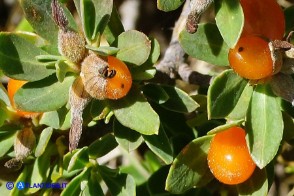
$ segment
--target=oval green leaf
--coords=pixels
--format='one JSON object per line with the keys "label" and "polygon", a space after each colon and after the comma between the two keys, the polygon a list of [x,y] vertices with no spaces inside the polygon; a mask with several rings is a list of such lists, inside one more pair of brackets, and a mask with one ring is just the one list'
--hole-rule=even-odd
{"label": "oval green leaf", "polygon": [[176,112],[185,113],[193,112],[195,110],[199,107],[199,104],[193,99],[185,92],[182,90],[178,88],[173,86],[161,85],[161,86],[165,92],[166,92],[169,97],[169,99],[165,102],[161,104],[161,106],[168,110]]}
{"label": "oval green leaf", "polygon": [[142,135],[137,132],[126,127],[122,125],[116,120],[114,120],[113,127],[113,129],[116,141],[118,142],[120,146],[129,152],[134,150],[136,149],[142,144],[143,140]]}
{"label": "oval green leaf", "polygon": [[[99,169],[99,173],[107,186],[108,187],[111,194],[111,195],[126,196],[135,196],[136,194],[136,184],[133,177],[130,175],[122,173],[119,174],[119,173],[116,174],[111,176],[107,170],[107,174],[105,171],[105,167],[101,167],[100,165]],[[106,169],[109,170],[108,168]]]}
{"label": "oval green leaf", "polygon": [[73,76],[66,77],[62,83],[58,82],[57,78],[53,75],[49,77],[42,80],[25,84],[22,88],[18,90],[14,97],[15,102],[18,108],[25,111],[43,112],[56,110],[60,108],[67,103],[69,94],[69,89],[74,80]]}
{"label": "oval green leaf", "polygon": [[107,134],[93,142],[89,147],[88,149],[89,153],[89,157],[93,159],[101,157],[105,155],[117,147],[118,145],[113,135],[111,134]]}
{"label": "oval green leaf", "polygon": [[173,152],[172,147],[168,138],[166,134],[164,129],[161,127],[160,127],[158,135],[142,135],[144,139],[146,144],[153,153],[154,153],[163,160],[165,164],[170,164],[173,160]]}
{"label": "oval green leaf", "polygon": [[160,10],[167,12],[175,10],[181,6],[185,0],[157,0],[157,8]]}
{"label": "oval green leaf", "polygon": [[88,149],[88,147],[83,147],[85,148],[80,149],[74,154],[70,160],[69,164],[68,165],[67,171],[69,172],[75,170],[84,168],[89,162]]}
{"label": "oval green leaf", "polygon": [[0,100],[2,100],[5,104],[7,106],[11,106],[10,103],[9,96],[8,98],[8,93],[6,89],[2,84],[1,82],[0,85]]}
{"label": "oval green leaf", "polygon": [[45,151],[46,148],[48,144],[50,139],[53,132],[53,128],[49,127],[48,127],[44,129],[40,135],[40,136],[37,146],[35,150],[35,156],[38,157],[42,155]]}
{"label": "oval green leaf", "polygon": [[209,149],[211,138],[212,140],[213,136],[203,136],[205,137],[198,138],[194,140],[185,147],[176,158],[172,164],[167,178],[166,185],[166,190],[172,193],[178,194],[183,193],[187,190],[193,187],[197,187],[205,185],[213,179],[213,176],[209,170],[207,162],[207,154]]}
{"label": "oval green leaf", "polygon": [[115,6],[113,6],[111,16],[109,21],[107,25],[103,34],[105,37],[110,46],[117,46],[117,40],[119,35],[124,32],[124,28],[120,19],[119,13],[118,12]]}
{"label": "oval green leaf", "polygon": [[280,106],[277,98],[273,95],[269,86],[262,85],[258,85],[255,89],[253,93],[246,119],[247,142],[251,153],[252,158],[259,168],[263,168],[275,157],[280,145],[283,135],[283,127],[284,129],[282,114]]}
{"label": "oval green leaf", "polygon": [[197,32],[193,34],[189,33],[185,30],[180,33],[179,41],[185,52],[191,56],[215,65],[224,66],[229,65],[228,57],[229,47],[224,41],[216,25],[214,24],[209,23],[205,24],[199,24]]}
{"label": "oval green leaf", "polygon": [[17,79],[21,80],[34,81],[42,79],[50,75],[55,72],[55,70],[46,68],[45,64],[40,62],[35,59],[36,56],[40,55],[44,55],[49,54],[34,45],[32,42],[27,40],[16,34],[12,33],[8,33],[2,32],[0,35],[0,69],[4,72],[6,76]]}
{"label": "oval green leaf", "polygon": [[209,119],[224,118],[233,110],[238,102],[241,95],[247,83],[247,81],[240,77],[231,70],[226,70],[216,77],[213,81],[209,88],[208,93],[208,104],[207,102],[208,117]]}
{"label": "oval green leaf", "polygon": [[249,84],[247,84],[242,93],[236,105],[229,115],[228,116],[229,119],[232,120],[238,120],[245,119],[246,115],[249,105],[253,91],[253,86]]}
{"label": "oval green leaf", "polygon": [[129,30],[119,35],[118,39],[118,43],[117,47],[120,49],[117,54],[116,57],[125,62],[134,65],[142,65],[148,58],[150,54],[151,50],[151,42],[148,37],[144,34],[138,31],[134,30]]}
{"label": "oval green leaf", "polygon": [[36,0],[21,0],[20,3],[25,15],[25,17],[36,32],[38,34],[48,41],[50,45],[51,45],[49,50],[54,54],[58,54],[57,44],[58,32],[58,28],[54,21],[53,20],[51,6],[51,0],[42,0],[44,1]]}
{"label": "oval green leaf", "polygon": [[244,23],[244,16],[242,8],[239,1],[225,0],[217,0],[219,1],[215,1],[215,10],[216,14],[215,21],[216,19],[216,24],[224,40],[230,48],[233,48],[236,44],[242,32]]}
{"label": "oval green leaf", "polygon": [[150,135],[157,134],[159,127],[160,123],[158,114],[155,112],[151,106],[140,92],[132,88],[128,95],[124,98],[117,100],[113,101],[109,101],[109,107],[113,110],[114,114],[117,119],[122,125],[138,132],[145,135]]}
{"label": "oval green leaf", "polygon": [[72,179],[67,185],[65,189],[62,191],[61,196],[75,195],[79,195],[81,191],[81,182],[84,180],[88,179],[89,173],[90,175],[91,168],[89,168],[85,167],[83,171]]}

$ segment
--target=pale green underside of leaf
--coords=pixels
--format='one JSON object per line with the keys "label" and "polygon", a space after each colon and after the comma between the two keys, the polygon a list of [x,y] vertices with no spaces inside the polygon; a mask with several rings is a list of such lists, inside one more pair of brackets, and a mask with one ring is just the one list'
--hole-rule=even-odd
{"label": "pale green underside of leaf", "polygon": [[210,145],[210,141],[214,136],[203,136],[205,137],[198,138],[194,140],[185,147],[176,158],[173,163],[168,174],[166,184],[166,188],[169,192],[177,194],[182,193],[191,188],[196,186],[197,187],[204,186],[213,179],[213,175],[210,173],[207,162],[207,155]]}
{"label": "pale green underside of leaf", "polygon": [[185,0],[157,0],[157,7],[158,9],[166,12],[171,11],[172,11],[178,8],[182,5]]}
{"label": "pale green underside of leaf", "polygon": [[[55,72],[55,70],[46,68],[45,64],[40,62],[35,59],[36,56],[41,55],[47,55],[48,53],[37,47],[33,44],[31,40],[27,40],[21,36],[17,34],[11,33],[0,33],[0,69],[8,76],[15,79],[33,81],[39,80],[44,78],[50,75]],[[28,38],[31,36],[27,35],[26,37]]]}
{"label": "pale green underside of leaf", "polygon": [[278,102],[276,97],[272,93],[268,86],[262,85],[258,85],[254,90],[247,115],[246,122],[247,140],[250,152],[253,159],[259,168],[264,168],[275,156],[279,148],[282,139],[283,133],[283,122],[282,113]]}
{"label": "pale green underside of leaf", "polygon": [[45,112],[50,111],[56,110],[60,108],[67,103],[69,94],[69,89],[74,80],[73,76],[66,77],[62,83],[58,82],[57,78],[53,75],[40,81],[33,82],[25,84],[24,86],[17,91],[14,97],[15,102],[18,108],[25,111]]}
{"label": "pale green underside of leaf", "polygon": [[215,1],[216,16],[215,18],[217,26],[224,40],[230,48],[233,48],[236,44],[242,32],[244,23],[244,16],[242,8],[239,1],[225,0],[217,0],[219,1]]}
{"label": "pale green underside of leaf", "polygon": [[160,123],[158,114],[155,112],[151,106],[140,92],[132,88],[128,95],[124,98],[117,100],[113,101],[109,101],[109,107],[113,110],[114,114],[117,119],[122,125],[138,132],[145,135],[150,135],[157,134],[159,127]]}
{"label": "pale green underside of leaf", "polygon": [[231,70],[226,70],[216,77],[213,81],[209,88],[208,92],[207,107],[208,113],[208,117],[209,119],[220,118],[225,118],[234,109],[237,104],[242,93],[247,83],[248,82],[236,74]]}
{"label": "pale green underside of leaf", "polygon": [[120,49],[117,54],[116,57],[125,62],[135,65],[142,65],[148,58],[150,54],[151,50],[151,42],[148,37],[144,34],[138,31],[134,30],[129,30],[119,35],[118,39],[118,43],[117,47]]}
{"label": "pale green underside of leaf", "polygon": [[197,32],[193,34],[191,34],[184,30],[180,33],[179,41],[186,53],[193,57],[197,58],[197,59],[205,61],[212,64],[221,66],[225,66],[229,65],[228,59],[228,55],[229,47],[224,41],[216,25],[214,24],[208,23],[206,24],[199,24]]}

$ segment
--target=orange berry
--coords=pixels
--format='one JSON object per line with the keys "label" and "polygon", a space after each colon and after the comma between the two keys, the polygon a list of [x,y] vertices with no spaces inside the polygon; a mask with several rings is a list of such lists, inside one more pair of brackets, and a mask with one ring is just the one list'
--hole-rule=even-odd
{"label": "orange berry", "polygon": [[81,72],[81,76],[85,89],[90,95],[92,97],[100,100],[107,99],[119,99],[127,95],[132,85],[132,79],[131,74],[127,66],[121,61],[115,57],[109,56],[105,59],[94,54],[91,54],[85,58],[82,63]]}
{"label": "orange berry", "polygon": [[112,56],[108,56],[109,71],[110,70],[114,70],[115,72],[113,77],[110,77],[106,80],[108,80],[106,87],[106,97],[109,99],[118,99],[124,97],[129,91],[132,85],[132,78],[130,72],[128,68],[123,62],[116,58]]}
{"label": "orange berry", "polygon": [[12,106],[16,111],[17,115],[22,117],[29,118],[35,117],[39,115],[41,113],[33,112],[24,111],[17,109],[17,108],[14,101],[14,96],[17,91],[26,83],[28,82],[26,81],[19,80],[9,79],[7,87],[9,99]]}
{"label": "orange berry", "polygon": [[235,47],[229,51],[229,59],[230,65],[234,71],[242,77],[249,79],[256,80],[265,78],[270,76],[274,74],[274,64],[271,55],[271,53],[268,42],[261,38],[257,36],[247,36],[245,37],[241,37]]}
{"label": "orange berry", "polygon": [[208,165],[212,173],[219,181],[223,183],[232,185],[241,183],[247,180],[251,176],[254,171],[256,166],[252,159],[250,155],[246,144],[245,135],[245,130],[239,127],[233,127],[221,132],[216,134],[212,140],[210,146],[207,159],[208,159]]}
{"label": "orange berry", "polygon": [[243,31],[243,36],[255,34],[258,34],[272,40],[277,40],[275,39],[282,40],[285,30],[285,20],[283,12],[276,0],[240,0],[241,5],[244,13],[245,21]]}

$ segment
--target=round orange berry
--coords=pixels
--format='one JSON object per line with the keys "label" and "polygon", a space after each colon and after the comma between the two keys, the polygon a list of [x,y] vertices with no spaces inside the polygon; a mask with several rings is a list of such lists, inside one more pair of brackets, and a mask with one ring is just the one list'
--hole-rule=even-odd
{"label": "round orange berry", "polygon": [[257,36],[244,36],[246,37],[241,37],[235,47],[229,51],[229,56],[228,56],[231,68],[238,74],[242,77],[254,80],[263,79],[270,76],[274,74],[274,64],[271,56],[271,52],[269,47],[269,43],[263,39]]}
{"label": "round orange berry", "polygon": [[131,74],[128,68],[123,62],[116,58],[112,56],[108,56],[108,60],[109,68],[110,72],[112,69],[113,73],[113,77],[109,77],[108,80],[106,87],[106,97],[109,99],[118,99],[124,97],[129,91],[132,85],[132,79]]}
{"label": "round orange berry", "polygon": [[272,40],[277,40],[275,39],[282,40],[285,30],[285,20],[283,12],[276,0],[240,0],[240,1],[244,14],[245,21],[243,31],[243,36],[247,35],[258,34]]}
{"label": "round orange berry", "polygon": [[41,113],[34,112],[24,111],[17,109],[16,105],[14,101],[14,96],[17,91],[26,83],[28,82],[26,81],[19,80],[9,79],[7,87],[8,95],[12,108],[16,110],[17,115],[22,117],[29,118],[35,117],[39,115]]}
{"label": "round orange berry", "polygon": [[92,97],[100,100],[109,99],[119,99],[127,95],[132,85],[132,79],[131,74],[126,64],[121,61],[115,57],[109,55],[107,58],[101,57],[95,54],[91,54],[85,58],[82,63],[81,72],[81,76],[85,89],[90,95]]}
{"label": "round orange berry", "polygon": [[246,144],[245,135],[245,130],[239,127],[233,127],[221,132],[216,134],[212,140],[210,146],[207,159],[208,159],[208,165],[213,175],[222,183],[231,185],[235,184],[239,184],[247,180],[251,176],[254,171],[256,166],[252,159],[250,155]]}

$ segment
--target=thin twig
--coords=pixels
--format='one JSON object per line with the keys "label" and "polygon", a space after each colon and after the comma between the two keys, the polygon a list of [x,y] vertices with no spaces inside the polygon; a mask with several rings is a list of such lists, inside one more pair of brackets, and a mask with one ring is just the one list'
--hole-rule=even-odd
{"label": "thin twig", "polygon": [[162,81],[162,79],[158,79],[167,76],[171,79],[181,78],[182,80],[191,84],[195,84],[199,85],[208,86],[211,76],[201,74],[193,70],[189,65],[185,63],[186,58],[185,57],[185,52],[181,46],[179,42],[179,35],[181,31],[185,28],[186,21],[190,10],[189,1],[186,1],[180,16],[178,20],[175,25],[172,36],[171,41],[161,61],[156,65],[157,73],[156,77],[157,81]]}

